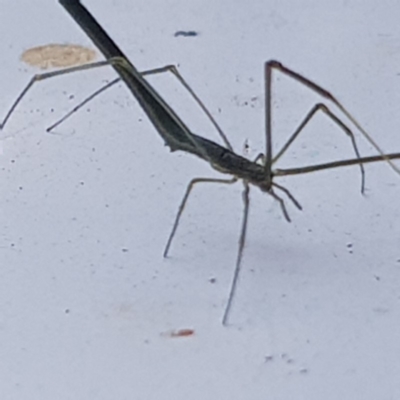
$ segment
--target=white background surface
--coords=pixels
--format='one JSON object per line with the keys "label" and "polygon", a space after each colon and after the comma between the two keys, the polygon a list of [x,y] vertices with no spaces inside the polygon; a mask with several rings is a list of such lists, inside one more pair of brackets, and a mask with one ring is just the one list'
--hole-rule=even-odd
{"label": "white background surface", "polygon": [[[50,135],[44,129],[114,74],[106,69],[59,78],[36,85],[1,133],[0,186],[0,386],[1,399],[167,399],[400,399],[400,214],[399,209],[400,179],[386,164],[367,166],[367,196],[361,196],[358,167],[281,180],[303,204],[303,213],[288,204],[293,223],[285,223],[278,206],[270,197],[253,189],[247,244],[239,286],[228,328],[220,325],[233,270],[242,209],[240,184],[232,186],[204,185],[193,192],[167,261],[161,255],[186,183],[195,176],[218,176],[205,163],[189,155],[169,152],[123,84],[100,97]],[[112,0],[84,2],[140,70],[179,63],[179,69],[219,121],[240,155],[247,138],[251,157],[264,150],[263,62],[274,57],[334,92],[386,151],[400,151],[400,33],[398,1],[204,1]],[[56,1],[0,0],[0,109],[3,114],[36,69],[22,65],[18,58],[26,48],[49,43],[92,44]],[[324,117],[319,115],[278,166],[296,166],[353,156],[348,139]],[[318,97],[280,75],[274,88],[274,141],[281,144]],[[170,75],[150,78],[194,132],[218,140],[208,122]],[[195,336],[171,339],[168,332],[182,328],[194,328]],[[198,30],[197,38],[173,37],[178,30]],[[358,134],[362,154],[374,153]]]}

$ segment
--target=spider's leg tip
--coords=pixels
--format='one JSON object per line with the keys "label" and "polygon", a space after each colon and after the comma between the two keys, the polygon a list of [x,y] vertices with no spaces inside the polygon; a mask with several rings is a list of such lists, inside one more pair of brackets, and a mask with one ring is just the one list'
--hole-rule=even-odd
{"label": "spider's leg tip", "polygon": [[168,255],[169,249],[166,249],[163,253],[163,258],[165,259],[169,258],[169,253]]}

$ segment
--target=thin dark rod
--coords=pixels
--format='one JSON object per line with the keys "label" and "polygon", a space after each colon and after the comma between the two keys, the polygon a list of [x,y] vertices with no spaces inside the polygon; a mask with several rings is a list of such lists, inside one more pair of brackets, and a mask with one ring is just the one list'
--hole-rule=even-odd
{"label": "thin dark rod", "polygon": [[271,98],[272,94],[272,68],[269,67],[267,62],[264,69],[265,79],[265,130],[266,140],[265,147],[266,145],[265,160],[265,166],[264,168],[266,176],[266,181],[271,183],[272,179],[271,173],[272,167],[272,112],[271,110],[272,106],[272,102]]}
{"label": "thin dark rod", "polygon": [[153,125],[162,137],[167,141],[173,136],[183,141],[189,141],[201,154],[203,158],[209,160],[207,153],[201,144],[193,138],[188,128],[173,110],[140,74],[138,71],[85,7],[81,4],[79,0],[59,0],[60,3],[80,26],[99,49],[107,59],[119,58],[125,61],[127,68],[123,64],[115,63],[113,67],[125,82],[147,115]]}
{"label": "thin dark rod", "polygon": [[226,304],[225,310],[222,321],[223,325],[227,325],[229,315],[235,295],[236,290],[240,272],[244,246],[246,241],[246,235],[248,223],[249,205],[250,202],[249,197],[249,184],[244,181],[244,188],[242,196],[244,204],[243,217],[242,221],[241,232],[239,240],[239,245],[236,264],[233,279],[230,287],[230,291],[228,297],[227,306]]}
{"label": "thin dark rod", "polygon": [[336,161],[308,166],[292,168],[281,168],[274,170],[274,177],[283,176],[296,175],[320,171],[328,169],[357,165],[361,163],[369,163],[380,162],[388,160],[400,159],[400,153],[390,153],[385,155],[384,157],[380,155],[376,156],[369,156],[360,158],[344,160]]}

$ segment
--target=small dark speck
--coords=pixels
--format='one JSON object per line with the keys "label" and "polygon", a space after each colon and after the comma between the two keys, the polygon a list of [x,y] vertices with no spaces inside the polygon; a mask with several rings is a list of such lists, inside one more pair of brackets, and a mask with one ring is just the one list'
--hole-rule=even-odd
{"label": "small dark speck", "polygon": [[267,357],[266,355],[264,359],[266,363],[269,362],[273,361],[274,357],[272,355],[268,355]]}
{"label": "small dark speck", "polygon": [[381,278],[379,276],[375,275],[374,274],[374,278],[378,281],[380,281]]}
{"label": "small dark speck", "polygon": [[69,98],[70,100],[74,99],[74,95],[70,95]]}
{"label": "small dark speck", "polygon": [[216,278],[211,278],[210,277],[209,282],[213,284],[216,283]]}
{"label": "small dark speck", "polygon": [[23,190],[23,187],[21,186],[20,185],[19,190]]}
{"label": "small dark speck", "polygon": [[173,35],[176,37],[180,36],[187,37],[193,37],[198,36],[199,33],[195,31],[178,31]]}
{"label": "small dark speck", "polygon": [[129,251],[127,248],[124,248],[123,247],[122,252],[126,252],[125,253]]}
{"label": "small dark speck", "polygon": [[353,244],[351,243],[349,243],[345,246],[347,247],[350,254],[353,254]]}
{"label": "small dark speck", "polygon": [[70,313],[70,309],[65,309],[65,313],[68,314]]}
{"label": "small dark speck", "polygon": [[308,373],[308,369],[304,368],[302,369],[300,369],[299,372],[301,374],[307,374]]}
{"label": "small dark speck", "polygon": [[81,180],[80,185],[84,185],[84,182],[82,181]]}

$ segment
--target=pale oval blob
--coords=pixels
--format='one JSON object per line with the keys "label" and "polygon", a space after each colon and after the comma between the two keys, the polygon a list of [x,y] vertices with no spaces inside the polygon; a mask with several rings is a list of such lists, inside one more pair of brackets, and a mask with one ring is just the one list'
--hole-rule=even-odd
{"label": "pale oval blob", "polygon": [[49,45],[38,46],[24,51],[21,57],[22,61],[32,66],[39,67],[40,69],[59,68],[71,67],[89,63],[96,58],[96,52],[92,50],[79,45],[69,44],[47,44]]}

